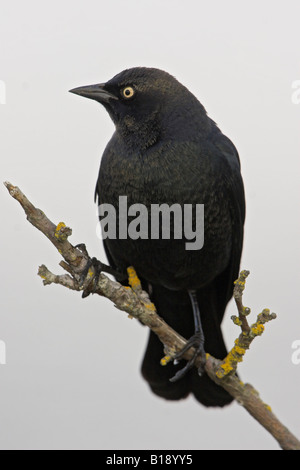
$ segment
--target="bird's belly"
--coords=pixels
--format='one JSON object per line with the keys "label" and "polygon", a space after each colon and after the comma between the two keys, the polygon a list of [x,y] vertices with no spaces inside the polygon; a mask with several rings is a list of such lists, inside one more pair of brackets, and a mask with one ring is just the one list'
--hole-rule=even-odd
{"label": "bird's belly", "polygon": [[125,269],[129,266],[134,266],[139,276],[151,283],[162,285],[170,289],[196,289],[202,287],[210,282],[225,269],[229,262],[231,250],[231,232],[230,227],[223,218],[223,224],[215,225],[213,231],[210,225],[206,231],[204,225],[204,245],[199,249],[189,249],[188,245],[190,241],[183,239],[153,239],[149,237],[145,239],[133,239],[128,236],[126,239],[106,239],[105,243],[116,265],[121,269]]}
{"label": "bird's belly", "polygon": [[[123,270],[132,265],[136,270],[139,276],[152,283],[162,285],[170,289],[189,289],[202,287],[210,282],[227,267],[231,255],[232,235],[232,221],[226,195],[222,193],[221,183],[216,178],[218,174],[213,174],[213,178],[208,178],[205,172],[199,172],[200,176],[193,179],[193,172],[185,167],[179,168],[175,165],[167,165],[162,163],[160,169],[155,171],[148,160],[136,158],[124,160],[112,157],[103,161],[98,184],[101,203],[108,203],[116,208],[117,222],[125,217],[120,215],[120,196],[126,197],[126,210],[138,203],[146,208],[148,216],[148,236],[144,238],[138,238],[135,231],[133,238],[129,228],[131,219],[127,217],[125,225],[127,229],[126,236],[119,237],[119,225],[114,236],[106,238],[105,244],[116,266]],[[180,206],[183,216],[186,203],[192,205],[194,210],[197,204],[204,206],[204,244],[200,243],[195,249],[188,249],[186,237],[163,239],[154,239],[151,233],[152,210],[153,204],[165,204],[170,207],[174,204]],[[108,178],[107,175],[116,174],[113,170],[116,165],[118,169],[118,178]],[[193,215],[193,231],[195,231],[195,219]],[[208,184],[213,179],[216,185]]]}

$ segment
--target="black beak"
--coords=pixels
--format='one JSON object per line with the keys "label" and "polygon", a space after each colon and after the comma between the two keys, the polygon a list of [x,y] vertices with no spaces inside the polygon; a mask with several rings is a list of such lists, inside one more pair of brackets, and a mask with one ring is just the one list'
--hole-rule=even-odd
{"label": "black beak", "polygon": [[116,96],[104,89],[105,85],[103,82],[102,84],[98,84],[87,86],[80,87],[69,90],[72,93],[101,102],[107,102],[111,99],[118,99]]}

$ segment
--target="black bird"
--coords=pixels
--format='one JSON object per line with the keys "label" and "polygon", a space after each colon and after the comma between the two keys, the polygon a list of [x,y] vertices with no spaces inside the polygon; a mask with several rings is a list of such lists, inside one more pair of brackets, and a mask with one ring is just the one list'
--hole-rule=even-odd
{"label": "black bird", "polygon": [[[155,334],[151,332],[141,371],[155,394],[170,400],[185,398],[191,392],[204,406],[223,406],[233,401],[229,394],[210,380],[201,367],[199,372],[192,366],[196,356],[201,355],[204,363],[204,350],[222,360],[227,354],[220,327],[227,303],[232,296],[234,280],[238,277],[243,240],[243,229],[245,214],[244,192],[238,153],[234,145],[208,116],[203,106],[190,91],[169,74],[154,68],[137,67],[123,71],[105,83],[75,88],[71,92],[97,101],[105,107],[114,123],[116,129],[103,154],[96,189],[98,204],[111,204],[118,210],[120,196],[126,196],[128,207],[134,204],[143,204],[149,211],[149,223],[151,218],[151,204],[179,204],[182,209],[185,204],[204,204],[204,244],[201,249],[191,250],[186,249],[187,237],[177,239],[172,231],[169,239],[163,239],[161,230],[159,239],[120,237],[117,227],[116,237],[111,236],[103,241],[110,265],[120,272],[125,272],[128,266],[133,266],[161,316],[178,332],[189,340],[189,346],[197,347],[195,357],[182,368],[179,360],[164,367],[159,364],[163,354],[163,346]],[[195,212],[193,212],[193,225],[195,229]]]}

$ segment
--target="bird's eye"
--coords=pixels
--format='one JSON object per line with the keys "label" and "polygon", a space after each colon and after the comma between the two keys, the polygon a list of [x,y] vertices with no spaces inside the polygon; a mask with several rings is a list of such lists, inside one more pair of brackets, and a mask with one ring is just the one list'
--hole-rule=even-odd
{"label": "bird's eye", "polygon": [[135,92],[135,91],[132,86],[129,86],[125,87],[122,91],[122,96],[126,99],[132,98],[134,96]]}

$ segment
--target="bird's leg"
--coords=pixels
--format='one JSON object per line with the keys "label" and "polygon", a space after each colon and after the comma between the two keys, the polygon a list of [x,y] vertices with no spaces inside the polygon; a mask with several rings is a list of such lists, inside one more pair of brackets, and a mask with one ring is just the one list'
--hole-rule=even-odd
{"label": "bird's leg", "polygon": [[[94,257],[90,258],[87,251],[85,244],[79,244],[75,246],[88,257],[88,261],[85,267],[80,274],[80,283],[83,287],[90,268],[94,268],[94,275],[88,284],[83,291],[82,297],[84,298],[88,296],[90,293],[94,293],[96,289],[99,279],[101,272],[104,272],[112,275],[119,281],[127,279],[127,273],[123,273],[119,270],[115,269],[110,266],[103,263]],[[93,287],[91,290],[89,287],[91,282],[93,282]]]}
{"label": "bird's leg", "polygon": [[196,295],[196,291],[190,289],[188,292],[191,300],[193,312],[194,319],[195,331],[194,335],[190,338],[180,352],[174,356],[175,361],[181,360],[183,356],[191,347],[195,347],[195,351],[193,357],[187,362],[186,366],[178,371],[170,380],[172,383],[182,378],[194,365],[196,359],[199,355],[201,358],[201,364],[197,371],[200,376],[204,372],[205,360],[204,340],[205,340],[202,327],[199,307]]}

